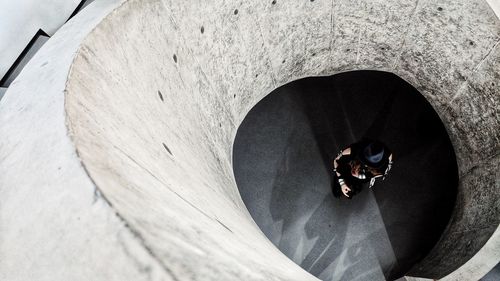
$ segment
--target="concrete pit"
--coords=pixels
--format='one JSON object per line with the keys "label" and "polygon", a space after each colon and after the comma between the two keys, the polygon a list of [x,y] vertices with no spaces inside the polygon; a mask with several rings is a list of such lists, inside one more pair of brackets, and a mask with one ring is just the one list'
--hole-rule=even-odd
{"label": "concrete pit", "polygon": [[318,280],[277,249],[261,231],[248,212],[238,192],[232,169],[232,150],[237,128],[252,107],[278,87],[303,77],[326,76],[353,70],[376,70],[394,73],[415,87],[434,108],[448,132],[457,157],[459,184],[451,219],[435,246],[407,275],[450,280],[477,280],[500,260],[498,171],[499,117],[500,22],[485,1],[361,1],[173,1],[103,0],[93,2],[58,31],[40,50],[11,85],[0,102],[0,248],[0,280]]}

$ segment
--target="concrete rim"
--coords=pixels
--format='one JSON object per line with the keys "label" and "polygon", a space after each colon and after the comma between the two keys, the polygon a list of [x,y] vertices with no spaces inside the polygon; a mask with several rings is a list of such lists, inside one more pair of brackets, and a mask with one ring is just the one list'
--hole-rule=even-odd
{"label": "concrete rim", "polygon": [[[97,139],[98,136],[101,132],[99,126],[93,125],[93,127],[88,127],[88,123],[85,122],[91,119],[84,119],[90,117],[94,114],[104,114],[101,116],[106,116],[106,114],[118,113],[111,110],[107,111],[99,110],[99,103],[95,103],[97,101],[101,102],[103,100],[91,100],[94,98],[99,98],[100,93],[106,93],[100,97],[108,95],[109,97],[113,97],[113,92],[117,98],[118,97],[114,91],[127,91],[127,89],[106,88],[107,83],[106,78],[111,74],[105,71],[101,72],[89,72],[87,67],[98,67],[95,69],[105,70],[114,69],[112,70],[123,69],[122,65],[119,65],[120,67],[108,65],[96,65],[94,61],[90,62],[83,57],[92,53],[90,49],[95,48],[103,52],[93,53],[92,58],[102,60],[98,62],[105,62],[111,64],[117,60],[113,60],[106,61],[101,55],[110,57],[114,54],[104,53],[105,46],[100,43],[107,35],[112,35],[105,30],[109,28],[109,29],[114,31],[120,28],[118,25],[120,21],[120,15],[122,20],[126,18],[128,22],[132,16],[135,21],[136,27],[141,25],[141,17],[139,17],[138,13],[147,11],[144,7],[149,4],[131,0],[126,2],[118,8],[118,2],[110,2],[109,6],[113,6],[114,12],[110,12],[106,18],[101,20],[96,28],[91,31],[87,28],[88,35],[86,35],[85,39],[80,38],[76,40],[82,40],[78,45],[78,52],[73,61],[68,64],[68,60],[62,62],[65,67],[71,66],[71,72],[67,80],[64,77],[64,82],[66,85],[64,90],[66,93],[66,99],[61,95],[54,94],[55,98],[59,100],[64,100],[65,104],[64,109],[65,107],[68,128],[67,129],[69,133],[73,138],[73,144],[77,151],[78,151],[83,165],[89,168],[88,175],[88,179],[92,180],[96,186],[97,190],[105,196],[108,197],[107,201],[111,204],[112,208],[118,215],[123,217],[124,221],[130,228],[132,232],[141,234],[138,236],[145,236],[149,235],[153,238],[141,237],[144,239],[144,243],[148,244],[148,253],[153,256],[156,261],[163,265],[162,267],[165,271],[166,258],[159,258],[165,250],[154,242],[156,238],[152,237],[156,234],[147,233],[147,229],[151,229],[146,224],[142,225],[137,219],[138,218],[131,219],[134,215],[134,209],[127,209],[130,202],[133,206],[134,202],[119,201],[119,195],[115,193],[116,189],[108,189],[117,183],[113,181],[113,176],[108,172],[113,169],[121,169],[114,165],[122,164],[118,162],[112,163],[105,159],[95,159],[101,155],[95,156],[96,151],[107,152],[115,148],[108,146],[103,146],[98,150],[94,149],[96,144],[103,145],[103,142],[99,143],[99,141],[110,140],[105,138]],[[300,276],[305,277],[300,280],[312,278],[309,275],[301,272],[295,268],[292,273],[286,273],[294,267],[299,267],[286,261],[286,257],[280,257],[280,253],[272,249],[265,248],[269,246],[274,247],[269,243],[265,243],[265,237],[263,238],[261,232],[259,235],[259,229],[255,229],[255,225],[247,213],[245,213],[245,209],[243,204],[237,193],[237,189],[234,183],[234,177],[232,173],[230,162],[232,150],[232,145],[236,132],[237,125],[243,118],[250,108],[260,100],[266,94],[270,92],[279,85],[281,85],[289,81],[312,75],[330,75],[342,71],[351,70],[349,66],[343,65],[338,60],[334,61],[326,60],[329,62],[325,64],[325,57],[319,52],[317,52],[314,59],[306,63],[306,65],[301,68],[297,68],[297,64],[299,63],[298,57],[291,54],[292,59],[288,60],[286,64],[283,62],[284,66],[280,66],[273,60],[269,58],[264,63],[263,68],[270,70],[270,77],[268,77],[264,80],[253,81],[251,82],[265,81],[266,85],[261,88],[254,91],[256,95],[245,96],[239,100],[239,104],[233,105],[233,107],[227,110],[224,110],[223,104],[228,101],[228,97],[221,97],[217,95],[212,95],[208,98],[202,101],[196,106],[199,113],[204,112],[209,108],[214,108],[221,111],[217,112],[212,112],[214,117],[227,117],[230,122],[221,126],[222,136],[214,134],[213,136],[207,135],[211,145],[216,144],[223,144],[227,145],[218,147],[214,150],[206,150],[210,163],[205,167],[206,171],[214,171],[221,167],[216,165],[221,165],[230,170],[225,170],[222,176],[223,178],[219,183],[217,179],[211,179],[216,187],[221,187],[220,189],[208,190],[211,192],[223,192],[225,189],[221,186],[226,186],[221,183],[229,183],[233,190],[227,189],[228,193],[226,193],[228,200],[224,199],[221,201],[207,202],[199,201],[204,204],[191,206],[198,206],[207,207],[208,210],[216,214],[216,218],[215,224],[217,227],[208,223],[203,225],[218,235],[222,235],[229,240],[234,239],[229,236],[226,237],[223,231],[227,231],[229,229],[236,232],[241,231],[243,232],[237,234],[240,239],[243,237],[251,240],[251,236],[245,236],[244,232],[249,232],[254,234],[256,238],[263,245],[258,248],[271,256],[275,256],[281,261],[273,268],[285,276],[291,277],[294,274],[298,274],[294,277]],[[398,68],[399,66],[394,66],[397,69],[392,69],[392,59],[390,64],[380,64],[380,61],[376,60],[370,61],[370,55],[368,54],[368,61],[361,60],[360,62],[358,54],[354,57],[346,55],[347,58],[352,60],[347,62],[355,63],[352,69],[372,69],[392,72],[404,79],[417,88],[431,103],[434,107],[436,111],[440,114],[443,121],[449,132],[450,137],[456,146],[457,151],[457,155],[465,157],[463,159],[459,159],[459,166],[462,170],[461,178],[474,177],[469,173],[475,166],[477,171],[481,172],[484,167],[491,163],[498,163],[498,158],[497,154],[494,154],[489,157],[484,161],[478,161],[476,155],[480,152],[489,150],[473,149],[470,147],[475,144],[476,139],[471,140],[467,138],[470,136],[463,135],[464,128],[470,128],[463,123],[457,122],[456,117],[460,115],[461,106],[457,106],[442,102],[438,96],[431,90],[432,86],[421,80],[418,80],[426,78],[419,78],[415,73],[421,75],[423,72],[423,76],[428,75],[425,71],[420,73],[421,69],[415,68],[411,65],[406,68]],[[493,40],[492,42],[489,41],[480,47],[485,49],[482,57],[480,61],[474,61],[472,62],[477,65],[470,67],[476,69],[476,73],[478,72],[486,77],[486,82],[477,80],[479,79],[473,75],[475,74],[466,71],[463,73],[469,73],[466,81],[461,83],[461,87],[453,87],[460,91],[460,95],[457,94],[452,97],[452,101],[464,101],[463,105],[466,106],[471,104],[472,108],[477,108],[474,106],[482,106],[481,99],[477,100],[472,99],[468,104],[467,101],[471,99],[462,100],[462,97],[469,97],[470,92],[482,94],[484,94],[486,98],[494,98],[493,106],[498,103],[498,90],[485,88],[484,84],[487,82],[494,81],[496,73],[491,73],[491,69],[494,69],[499,50],[498,45],[498,41]],[[30,96],[22,95],[17,95],[18,93],[27,92],[37,92],[37,86],[42,87],[47,84],[47,81],[41,81],[37,83],[37,78],[35,74],[39,70],[34,67],[39,65],[44,57],[50,54],[50,48],[58,44],[58,40],[63,41],[62,37],[55,37],[49,42],[48,46],[43,48],[30,65],[28,65],[26,69],[20,76],[18,86],[14,86],[9,90],[8,95],[1,101],[0,105],[2,106],[1,127],[2,131],[8,132],[9,128],[4,123],[8,121],[12,122],[9,126],[16,124],[17,120],[22,120],[22,116],[18,119],[12,118],[20,116],[17,114],[5,113],[19,104],[27,103],[27,99],[31,98]],[[478,279],[483,276],[486,272],[494,266],[494,263],[490,268],[490,264],[482,266],[479,266],[483,258],[487,258],[487,260],[492,260],[496,258],[497,262],[500,258],[498,249],[500,248],[500,241],[498,237],[499,231],[497,227],[497,222],[494,226],[496,229],[493,235],[484,246],[474,251],[477,252],[473,259],[468,262],[443,279],[450,280],[459,280],[465,277],[467,278]],[[181,42],[188,40],[183,36],[189,36],[179,30],[189,28],[196,26],[198,28],[200,20],[197,21],[190,26],[180,18],[178,13],[176,17],[176,12],[182,11],[184,13],[191,14],[192,16],[196,15],[197,7],[186,7],[186,10],[182,10],[182,7],[177,5],[177,3],[167,1],[170,6],[166,8],[165,4],[157,1],[151,1],[155,3],[149,3],[150,7],[149,12],[156,11],[158,14],[152,13],[151,18],[159,15],[159,11],[151,8],[153,7],[158,8],[163,12],[167,13],[167,19],[170,19],[169,26],[171,32],[178,35],[181,34]],[[194,71],[201,79],[201,85],[205,85],[211,89],[205,93],[217,94],[217,91],[213,89],[220,89],[218,85],[212,84],[211,80],[206,77],[207,73],[209,73],[208,69],[215,66],[215,64],[209,65],[202,64],[202,59],[204,63],[207,62],[206,57],[203,57],[200,53],[196,53],[194,48],[190,49],[186,45],[179,44],[177,51],[174,53],[184,52],[184,54],[191,54],[194,58],[191,60],[196,67]],[[261,254],[250,257],[247,261],[249,265],[239,267],[242,271],[237,273],[245,276],[250,279],[257,279],[264,278],[276,280],[280,280],[280,276],[268,273],[263,269],[266,265],[258,262],[258,257],[261,257],[262,253]],[[203,253],[210,250],[200,248],[192,247],[179,240],[170,240],[167,244],[167,249],[172,245],[182,245],[182,252],[190,252],[196,255],[203,255]],[[452,220],[447,232],[443,236],[442,243],[446,244],[447,235],[454,232],[453,231],[454,224],[458,225],[460,223],[467,217],[467,212],[463,213],[465,209],[458,208],[456,212],[456,220]],[[87,26],[94,23],[83,16],[74,19],[73,25],[66,27],[63,32],[70,34],[72,30],[77,30],[83,26]],[[234,218],[230,216],[224,217],[222,213],[218,213],[215,207],[210,207],[210,204],[214,204],[214,202],[226,206],[232,206],[238,213]],[[497,143],[496,152],[498,152],[498,133],[492,132],[486,132],[486,135],[478,132],[479,136],[486,139],[486,144]],[[235,23],[238,29],[244,30],[250,32],[249,23],[253,23],[253,21],[257,15],[252,15],[245,18],[239,23]],[[181,262],[172,266],[172,271],[179,273],[183,272],[189,275],[185,276],[192,276],[200,272],[191,272],[183,267]],[[268,8],[256,3],[256,7],[244,6],[250,4],[242,4],[243,8],[239,7],[240,11],[239,15],[242,15],[251,8],[255,8],[258,12],[262,9],[266,9]],[[234,92],[235,88],[228,87],[220,93],[226,94],[230,97],[232,97],[233,92],[239,96],[241,92]],[[9,147],[11,143],[15,142],[19,136],[10,136],[2,143],[7,145],[4,147]],[[468,120],[475,125],[477,121],[473,121],[478,117],[477,113],[473,112],[472,116],[468,116],[465,120]],[[185,75],[183,79],[194,79],[191,73],[184,69],[180,71]],[[220,253],[216,255],[220,260],[220,265],[230,264],[228,260],[225,260]],[[220,133],[216,131],[216,127],[220,125],[216,121],[214,124],[208,123],[207,127],[215,132]],[[225,15],[227,11],[234,12],[234,4],[226,6],[223,6]],[[225,29],[220,24],[221,32],[226,32],[230,35],[238,34],[230,29]],[[466,62],[455,67],[458,69],[467,70],[470,65]],[[224,163],[215,165],[215,166],[210,166],[211,163],[216,163],[221,160],[216,156],[221,156],[225,155]],[[247,220],[246,225],[242,226],[234,223],[239,219],[244,218]],[[18,173],[22,176],[21,170],[16,170],[15,167],[7,170],[10,174]],[[228,56],[234,54],[235,50],[225,45]],[[455,78],[450,78],[448,77],[443,80],[454,82],[460,81],[461,77]],[[155,89],[151,89],[143,88],[144,92],[153,93],[156,95],[157,86]],[[266,38],[270,41],[264,41],[264,45],[269,49],[272,44],[272,39]],[[410,7],[409,10],[414,12],[413,16],[418,15],[415,11],[419,11],[416,4],[414,8]],[[192,116],[193,123],[195,121],[201,121],[203,120],[199,117],[204,115]],[[441,70],[447,68],[437,62],[437,70]],[[252,268],[255,267],[263,271],[259,271],[262,275],[256,274]],[[230,272],[230,268],[222,266],[219,270]],[[378,59],[386,57],[375,51],[375,54]],[[184,59],[188,60],[187,56],[178,56],[180,63]],[[161,47],[167,50],[172,50],[166,42],[165,45]],[[248,55],[255,55],[254,50],[246,50]],[[494,177],[497,183],[495,188],[498,190],[498,173]],[[32,137],[41,141],[39,142],[43,142],[42,136],[35,136]],[[478,22],[466,17],[468,22],[476,24]],[[43,111],[41,108],[39,114],[49,114],[52,112]],[[492,20],[492,15],[488,15],[485,21],[487,22]],[[181,165],[180,168],[184,165],[184,167],[189,167],[190,163],[189,161]],[[152,48],[155,44],[142,46],[142,48]],[[123,51],[125,53],[134,51],[133,47]],[[89,78],[95,79],[94,82],[100,81],[105,83],[88,83],[92,80]],[[161,70],[166,74],[172,74],[171,70]],[[467,53],[463,48],[454,46],[458,50]],[[229,69],[230,74],[234,74],[237,69]],[[219,15],[215,14],[209,19],[217,19]],[[59,122],[64,121],[62,117],[59,117],[55,122]],[[426,6],[424,4],[431,4],[427,3],[422,3],[423,7],[418,8],[425,10]],[[413,51],[409,46],[410,50],[401,50],[400,54],[406,51],[411,52]],[[467,161],[471,161],[475,165],[466,165]],[[283,54],[287,54],[285,46],[284,49],[277,49],[283,51]],[[132,172],[131,170],[127,170],[126,166],[122,166],[123,169],[128,172]],[[246,38],[239,38],[240,42],[245,42]],[[313,24],[310,22],[305,24],[305,30],[307,30],[308,24]],[[290,38],[295,38],[296,34],[290,34]],[[53,185],[62,184],[54,180]],[[320,45],[319,47],[329,45],[330,42],[326,42],[327,44]],[[15,181],[7,183],[14,185],[17,185]],[[102,87],[98,90],[95,88],[91,90],[91,87]],[[131,39],[117,38],[112,39],[125,40]],[[252,70],[258,72],[259,68],[253,68]],[[319,16],[324,16],[328,14],[325,11],[325,14],[319,14]],[[481,5],[486,5],[481,1],[477,1]],[[63,181],[69,182],[69,179],[63,178]],[[197,178],[194,182],[202,183]],[[498,20],[495,16],[494,22],[498,23]],[[123,46],[126,48],[128,47],[117,43],[117,46]],[[85,15],[91,18],[90,12]],[[333,66],[328,63],[339,63]],[[467,5],[463,3],[459,3],[455,5]],[[466,182],[464,184],[471,184],[475,182]],[[483,22],[484,26],[488,26],[488,23]],[[65,50],[65,52],[71,53],[71,50]],[[433,80],[430,84],[439,82]],[[89,133],[95,138],[89,138]],[[241,77],[236,76],[242,83]],[[192,233],[188,231],[189,232],[183,233],[189,235]],[[447,5],[453,6],[455,4],[449,3]],[[328,56],[332,52],[328,49]],[[186,104],[179,104],[179,106],[186,106]],[[486,119],[487,123],[491,121],[491,119]],[[173,150],[173,155],[177,154],[175,150]],[[221,249],[211,249],[214,251],[218,251]],[[171,57],[166,55],[170,62]],[[438,56],[433,58],[439,61]],[[198,221],[193,221],[193,223],[201,223]],[[189,228],[185,223],[183,227]],[[498,33],[498,28],[493,30]],[[178,155],[182,155],[182,150],[178,150],[181,151]],[[125,102],[123,106],[129,106]],[[173,119],[174,115],[168,115]],[[495,123],[493,123],[493,129],[495,129]],[[211,268],[207,264],[205,268]],[[202,126],[197,129],[203,130]],[[463,189],[467,189],[467,187],[460,187]],[[177,206],[183,210],[181,205]],[[482,90],[479,93],[476,89]],[[209,173],[207,172],[206,176],[209,177]],[[121,184],[128,184],[126,181]],[[437,245],[438,252],[439,252],[439,245]],[[125,61],[119,61],[119,63],[123,63]],[[157,30],[164,31],[161,28]],[[58,91],[53,89],[54,93]],[[176,112],[180,114],[181,110]],[[188,139],[183,139],[184,141],[188,141]],[[203,8],[211,8],[209,7],[200,7]],[[278,61],[282,61],[280,57]],[[136,66],[139,64],[131,64]],[[207,68],[205,70],[202,65]],[[412,70],[416,72],[412,74]],[[89,97],[91,99],[84,100]],[[477,128],[475,129],[479,130],[482,128]],[[183,145],[179,142],[179,146]],[[438,253],[436,257],[440,257]],[[293,11],[293,10],[288,10],[288,12]],[[208,83],[204,84],[203,83],[208,81]],[[157,208],[162,208],[159,205]],[[199,210],[194,212],[196,213],[200,211]],[[6,161],[3,163],[10,163]],[[260,238],[256,236],[261,235]],[[436,56],[441,54],[437,53]],[[207,30],[206,26],[204,30]],[[152,40],[156,40],[153,37]],[[315,38],[310,40],[316,40]],[[98,49],[103,47],[104,49]],[[336,59],[336,56],[332,57]],[[421,57],[417,58],[421,60]],[[57,80],[60,82],[63,80]],[[252,93],[247,91],[246,93]],[[50,93],[46,94],[50,96]],[[210,114],[209,117],[213,117]],[[220,119],[214,119],[218,121]],[[12,151],[15,151],[14,147]],[[214,221],[212,218],[210,221]],[[231,227],[237,227],[234,229]],[[241,226],[241,229],[237,228]],[[238,243],[233,241],[232,243]],[[174,247],[169,249],[175,249]],[[228,278],[230,275],[226,275]],[[168,94],[166,97],[169,98]],[[191,99],[194,98],[192,95]],[[76,185],[78,188],[79,184]],[[440,65],[442,69],[439,68]],[[227,104],[232,104],[228,102]],[[188,196],[193,196],[192,194]],[[147,239],[152,239],[148,241]],[[469,152],[468,149],[471,149]],[[16,152],[12,154],[18,153]]]}

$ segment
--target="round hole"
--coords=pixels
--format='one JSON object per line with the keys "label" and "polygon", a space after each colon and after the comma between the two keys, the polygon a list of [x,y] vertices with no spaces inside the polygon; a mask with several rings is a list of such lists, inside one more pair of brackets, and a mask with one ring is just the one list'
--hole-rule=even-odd
{"label": "round hole", "polygon": [[[413,266],[418,258],[426,255],[437,242],[447,225],[455,203],[458,181],[458,175],[453,146],[439,117],[430,104],[417,90],[405,81],[392,73],[373,71],[352,71],[325,77],[310,77],[294,81],[279,87],[254,106],[239,126],[233,148],[233,163],[234,175],[244,203],[257,224],[268,238],[276,237],[275,229],[290,229],[303,222],[303,214],[308,213],[312,214],[299,232],[288,236],[286,243],[274,238],[275,245],[293,260],[307,268],[319,278],[328,264],[343,251],[356,253],[356,263],[371,262],[373,257],[370,246],[376,244],[380,253],[405,251],[405,256],[392,257],[379,269],[383,272],[388,272],[387,280],[394,280]],[[334,198],[331,189],[331,161],[341,149],[345,148],[363,136],[381,139],[394,154],[395,163],[385,180],[376,182],[371,190],[366,186],[351,200]],[[308,252],[307,259],[297,258],[294,250],[290,251],[291,245],[299,245],[304,237],[320,237],[322,245],[334,244]],[[388,231],[383,235],[371,235],[370,228],[376,225],[384,230],[386,221],[402,222],[399,226],[413,235],[402,235],[396,231]],[[356,276],[358,268],[354,266],[329,272],[330,276],[334,274]],[[392,210],[403,210],[410,205],[427,212],[395,212]],[[367,235],[355,243],[347,242],[352,235]],[[349,228],[354,217],[360,228]],[[365,276],[365,280],[377,280],[381,278]],[[385,204],[377,205],[377,199],[382,199]],[[373,220],[373,211],[380,215]],[[425,224],[433,227],[421,228]],[[326,265],[319,269],[315,265]]]}

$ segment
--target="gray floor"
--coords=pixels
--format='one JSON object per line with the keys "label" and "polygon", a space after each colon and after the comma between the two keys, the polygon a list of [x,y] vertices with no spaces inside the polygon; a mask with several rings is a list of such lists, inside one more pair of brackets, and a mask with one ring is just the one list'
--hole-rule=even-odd
{"label": "gray floor", "polygon": [[481,279],[479,280],[482,281],[496,281],[500,280],[500,263],[498,263],[492,270]]}
{"label": "gray floor", "polygon": [[[449,141],[441,125],[421,130],[420,123],[439,121],[436,116],[422,116],[429,112],[429,106],[407,86],[391,85],[400,81],[391,76],[389,85],[380,86],[378,80],[386,77],[380,73],[345,73],[344,77],[308,79],[280,88],[257,105],[248,115],[239,129],[234,148],[234,167],[236,179],[243,199],[254,219],[269,239],[285,254],[302,267],[323,280],[376,280],[395,279],[401,276],[433,246],[447,222],[453,205],[456,187],[456,165]],[[352,200],[334,198],[331,194],[329,161],[338,151],[363,136],[377,137],[386,142],[394,151],[396,164],[389,179],[375,186],[373,191],[366,189]],[[408,102],[412,109],[400,109],[403,104]]]}

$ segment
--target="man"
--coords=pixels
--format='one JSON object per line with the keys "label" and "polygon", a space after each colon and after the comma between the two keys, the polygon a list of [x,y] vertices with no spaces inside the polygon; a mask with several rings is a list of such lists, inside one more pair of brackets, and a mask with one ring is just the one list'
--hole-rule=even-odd
{"label": "man", "polygon": [[369,182],[369,189],[373,186],[377,178],[385,179],[393,164],[392,155],[388,147],[378,140],[363,139],[353,144],[339,153],[339,155],[333,160],[334,174],[334,178],[332,184],[332,192],[335,197],[341,197],[342,194],[350,199],[356,194],[360,192],[364,184]]}

